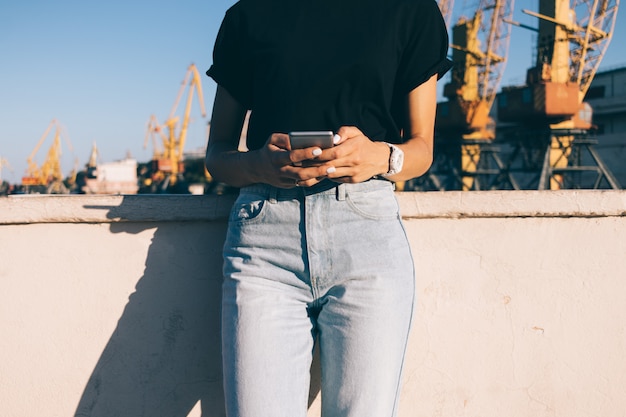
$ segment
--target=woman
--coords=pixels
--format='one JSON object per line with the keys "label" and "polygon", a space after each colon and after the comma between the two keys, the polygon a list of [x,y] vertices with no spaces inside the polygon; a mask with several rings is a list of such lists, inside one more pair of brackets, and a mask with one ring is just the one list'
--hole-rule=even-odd
{"label": "woman", "polygon": [[[231,417],[297,417],[306,415],[310,363],[315,340],[320,346],[322,374],[322,413],[324,417],[389,417],[395,415],[403,361],[413,308],[414,288],[413,260],[395,200],[393,183],[425,174],[432,161],[437,80],[451,67],[446,57],[448,37],[435,0],[241,0],[226,12],[214,49],[214,63],[207,72],[218,84],[205,163],[214,179],[242,189],[232,211],[224,251],[224,275],[222,317],[224,380],[227,414]],[[291,149],[288,131],[335,131],[334,147]],[[247,136],[247,153],[237,149],[246,111],[251,110]]]}

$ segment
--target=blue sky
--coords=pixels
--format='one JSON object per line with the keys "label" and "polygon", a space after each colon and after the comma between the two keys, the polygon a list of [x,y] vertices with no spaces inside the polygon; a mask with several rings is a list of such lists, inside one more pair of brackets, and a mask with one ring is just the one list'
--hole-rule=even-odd
{"label": "blue sky", "polygon": [[[78,159],[80,169],[87,162],[93,142],[99,147],[101,161],[106,162],[123,159],[128,152],[141,162],[149,160],[152,154],[151,144],[143,149],[147,120],[154,113],[162,122],[169,113],[189,65],[194,62],[201,73],[208,118],[201,117],[197,102],[193,103],[192,118],[185,150],[205,147],[206,137],[206,124],[210,116],[215,85],[204,73],[211,63],[212,46],[224,13],[235,0],[151,0],[102,1],[82,0],[24,0],[18,1],[0,0],[0,156],[10,163],[12,171],[5,167],[2,171],[2,178],[11,182],[19,182],[26,169],[26,160],[52,119],[57,119],[64,128],[63,141],[62,167],[65,174],[69,173]],[[523,84],[526,69],[532,64],[531,32],[513,27],[508,64],[501,85]],[[600,69],[625,66],[626,13],[623,9],[619,14],[612,43]],[[520,13],[521,8],[537,10],[537,0],[517,0],[515,19],[536,27],[534,19]],[[34,157],[38,165],[43,161],[53,138],[52,132]]]}

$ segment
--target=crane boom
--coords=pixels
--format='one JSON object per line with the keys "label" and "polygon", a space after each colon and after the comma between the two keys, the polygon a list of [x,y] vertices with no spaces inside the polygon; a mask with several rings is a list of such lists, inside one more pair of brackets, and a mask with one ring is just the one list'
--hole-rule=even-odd
{"label": "crane boom", "polygon": [[500,0],[492,1],[488,1],[484,0],[479,7],[483,8],[487,10],[491,10],[490,23],[486,31],[486,58],[482,73],[479,77],[479,82],[483,83],[480,89],[481,93],[481,98],[486,101],[490,110],[496,95],[505,67],[509,44],[510,36],[510,26],[504,20],[511,19],[513,10],[513,1]]}
{"label": "crane boom", "polygon": [[[592,5],[589,1],[583,2],[592,7],[589,10],[589,17],[581,21],[584,37],[579,34],[574,35],[574,47],[572,48],[571,57],[573,65],[573,71],[576,81],[580,87],[580,98],[583,99],[590,86],[609,45],[614,30],[619,4],[619,0],[594,0]],[[584,6],[584,4],[575,5],[575,7]]]}
{"label": "crane boom", "polygon": [[200,76],[195,65],[191,65],[187,76],[191,76],[189,92],[187,98],[183,120],[178,142],[179,142],[179,154],[182,158],[189,122],[192,101],[194,94],[194,90],[197,90],[198,94],[198,101],[200,106],[202,117],[206,116]]}

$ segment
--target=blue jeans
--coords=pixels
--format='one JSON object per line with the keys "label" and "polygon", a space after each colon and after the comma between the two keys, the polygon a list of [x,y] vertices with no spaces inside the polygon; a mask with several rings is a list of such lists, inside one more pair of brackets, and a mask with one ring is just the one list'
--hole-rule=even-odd
{"label": "blue jeans", "polygon": [[322,416],[327,417],[392,417],[396,413],[402,368],[414,302],[414,266],[391,183],[383,180],[371,180],[363,183],[340,185],[327,181],[310,188],[280,189],[265,185],[255,185],[243,188],[232,210],[224,252],[224,274],[222,316],[224,379],[228,417],[306,417],[312,355],[315,339],[320,344],[322,376]]}

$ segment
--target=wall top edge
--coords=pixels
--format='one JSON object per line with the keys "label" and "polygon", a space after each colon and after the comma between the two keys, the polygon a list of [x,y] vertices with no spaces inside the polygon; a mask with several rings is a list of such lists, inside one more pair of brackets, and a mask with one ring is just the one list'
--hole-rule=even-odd
{"label": "wall top edge", "polygon": [[[226,220],[235,197],[231,195],[221,196],[173,195],[91,195],[33,196],[20,196],[0,197],[0,225],[42,223],[88,223],[222,221]],[[457,191],[439,192],[397,192],[403,219],[432,218],[569,217],[626,217],[626,190],[561,190],[557,191],[488,191],[466,192]]]}

